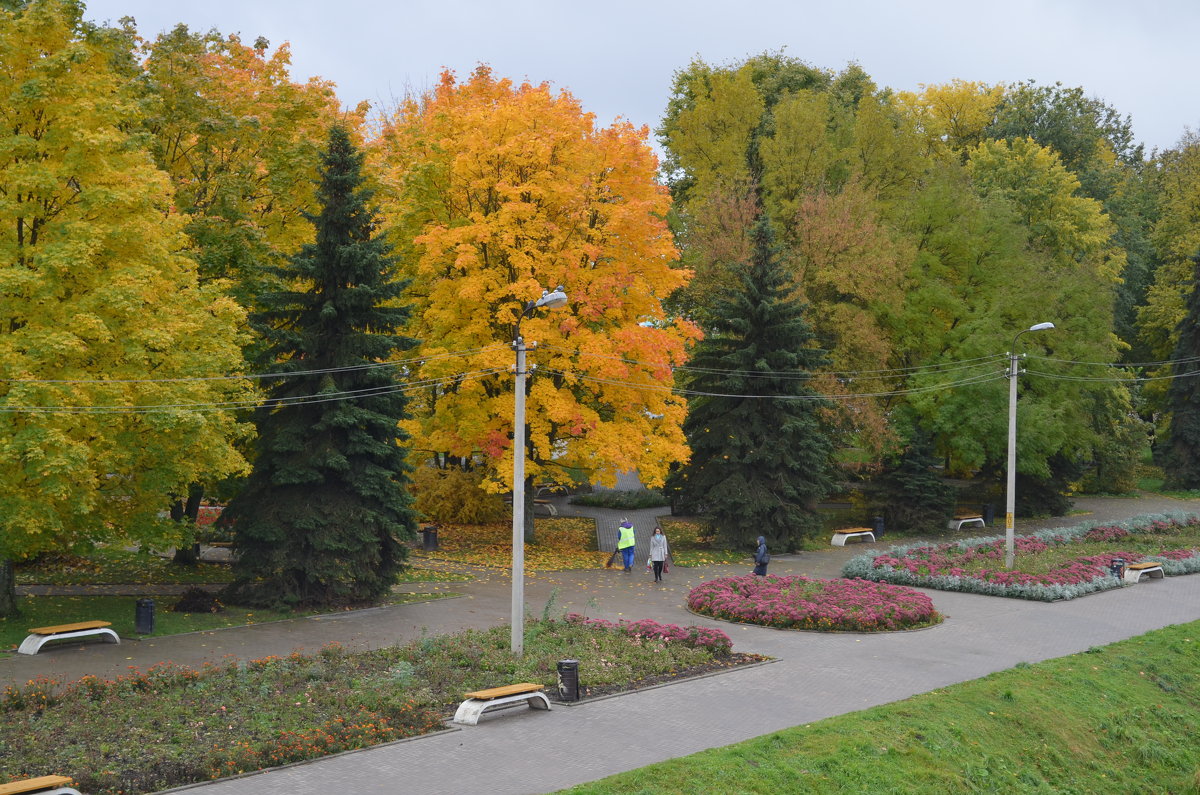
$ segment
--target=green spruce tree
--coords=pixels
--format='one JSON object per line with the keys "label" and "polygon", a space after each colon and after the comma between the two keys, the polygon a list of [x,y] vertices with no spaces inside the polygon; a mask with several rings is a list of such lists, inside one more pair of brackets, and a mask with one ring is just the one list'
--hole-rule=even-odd
{"label": "green spruce tree", "polygon": [[1187,298],[1187,314],[1178,326],[1179,335],[1173,356],[1175,362],[1169,397],[1172,412],[1166,441],[1157,451],[1159,461],[1164,471],[1164,486],[1175,489],[1200,489],[1200,253],[1193,257],[1193,271],[1192,288]]}
{"label": "green spruce tree", "polygon": [[382,365],[394,352],[411,346],[413,341],[398,334],[409,312],[397,302],[406,284],[397,280],[388,245],[379,235],[361,172],[363,158],[341,126],[331,129],[318,188],[319,214],[308,218],[316,227],[316,243],[305,246],[278,275],[298,289],[263,296],[264,309],[257,317],[271,345],[273,375],[268,400],[258,417],[259,447],[252,475],[226,512],[235,532],[236,578],[225,598],[239,604],[326,605],[372,601],[387,593],[404,561],[403,541],[414,537],[415,521],[408,490],[409,472],[399,422],[406,417],[407,399],[399,389],[395,367]]}
{"label": "green spruce tree", "polygon": [[775,549],[797,549],[803,537],[816,534],[821,526],[816,505],[831,489],[831,443],[819,413],[826,403],[815,395],[809,383],[811,371],[825,363],[824,353],[812,347],[813,335],[774,249],[772,233],[762,213],[752,231],[752,259],[740,271],[740,282],[731,286],[716,304],[712,328],[696,347],[685,388],[701,393],[691,398],[684,430],[693,453],[689,462],[673,474],[672,485],[680,504],[704,512],[720,536],[744,547],[762,534]]}

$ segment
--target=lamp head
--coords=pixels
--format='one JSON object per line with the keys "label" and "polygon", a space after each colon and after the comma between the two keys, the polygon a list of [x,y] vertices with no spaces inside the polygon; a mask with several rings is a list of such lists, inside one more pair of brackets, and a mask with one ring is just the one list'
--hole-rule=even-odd
{"label": "lamp head", "polygon": [[559,308],[565,306],[568,302],[568,298],[560,284],[554,291],[543,291],[542,297],[535,302],[535,308]]}
{"label": "lamp head", "polygon": [[1034,325],[1029,328],[1028,331],[1038,331],[1043,330],[1054,329],[1055,327],[1054,323],[1050,322],[1042,322]]}

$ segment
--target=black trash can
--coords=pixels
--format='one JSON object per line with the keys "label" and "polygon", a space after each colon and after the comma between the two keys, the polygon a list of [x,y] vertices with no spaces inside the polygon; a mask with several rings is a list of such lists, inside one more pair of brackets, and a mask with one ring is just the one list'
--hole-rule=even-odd
{"label": "black trash can", "polygon": [[1126,565],[1126,560],[1123,558],[1117,557],[1112,559],[1110,566],[1110,573],[1115,577],[1119,579],[1123,576]]}
{"label": "black trash can", "polygon": [[875,516],[873,519],[873,530],[876,540],[882,537],[884,533],[884,517],[880,516]]}
{"label": "black trash can", "polygon": [[153,633],[155,624],[155,602],[151,599],[140,599],[136,601],[135,618],[135,629],[136,633],[146,635]]}
{"label": "black trash can", "polygon": [[982,504],[982,515],[984,523],[989,527],[994,524],[995,514],[995,509],[992,503]]}
{"label": "black trash can", "polygon": [[566,702],[579,700],[580,694],[577,660],[560,660],[557,664],[557,685],[560,700]]}
{"label": "black trash can", "polygon": [[434,551],[438,549],[438,525],[429,525],[421,528],[422,536],[422,547],[424,551]]}

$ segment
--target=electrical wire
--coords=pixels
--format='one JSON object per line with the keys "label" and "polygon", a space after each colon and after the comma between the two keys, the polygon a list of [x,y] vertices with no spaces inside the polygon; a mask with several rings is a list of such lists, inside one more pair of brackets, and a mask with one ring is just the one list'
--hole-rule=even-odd
{"label": "electrical wire", "polygon": [[498,343],[478,348],[391,361],[348,366],[338,368],[306,369],[287,372],[234,375],[133,379],[30,379],[12,378],[0,379],[0,383],[37,385],[44,384],[84,384],[107,385],[204,382],[232,380],[282,379],[305,376],[360,371],[383,368],[393,368],[415,363],[421,363],[468,356],[495,349],[501,349],[509,347]]}

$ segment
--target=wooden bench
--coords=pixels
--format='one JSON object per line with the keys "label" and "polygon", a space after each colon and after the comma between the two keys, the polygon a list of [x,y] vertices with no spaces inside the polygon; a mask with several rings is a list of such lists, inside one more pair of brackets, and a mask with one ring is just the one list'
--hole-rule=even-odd
{"label": "wooden bench", "polygon": [[836,531],[831,540],[831,545],[836,546],[844,546],[849,539],[860,538],[865,541],[869,539],[873,543],[876,539],[873,529],[862,527],[855,528],[848,528]]}
{"label": "wooden bench", "polygon": [[1147,561],[1126,565],[1124,573],[1123,580],[1127,582],[1138,583],[1143,576],[1148,576],[1152,578],[1164,578],[1164,573],[1161,564],[1154,562]]}
{"label": "wooden bench", "polygon": [[30,633],[23,641],[18,649],[19,654],[35,655],[46,642],[93,635],[98,635],[111,638],[112,642],[119,644],[120,640],[116,632],[110,628],[112,623],[104,621],[85,621],[76,623],[36,628],[30,628]]}
{"label": "wooden bench", "polygon": [[522,701],[526,701],[532,709],[551,710],[550,701],[543,692],[545,685],[533,683],[521,683],[467,693],[464,700],[457,710],[452,722],[467,725],[477,725],[479,719],[485,710],[506,704]]}
{"label": "wooden bench", "polygon": [[957,513],[947,524],[948,529],[957,531],[961,530],[964,525],[977,525],[981,527],[986,527],[986,524],[981,514],[973,513]]}
{"label": "wooden bench", "polygon": [[546,510],[549,516],[553,517],[557,516],[557,510],[555,506],[551,501],[544,499],[534,499],[533,502],[535,510],[542,508]]}
{"label": "wooden bench", "polygon": [[47,775],[28,779],[13,781],[6,784],[0,784],[0,795],[18,795],[26,793],[36,793],[36,795],[81,795],[79,791],[72,786],[73,780],[69,777],[54,775]]}

